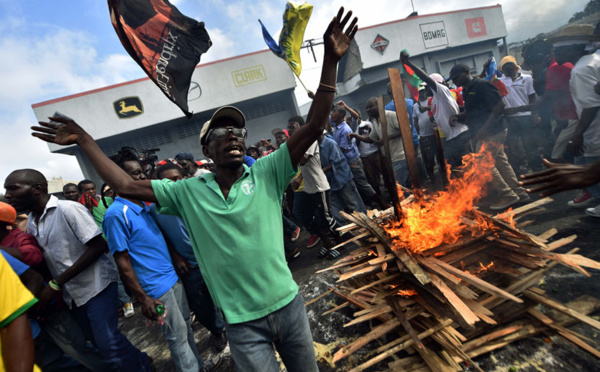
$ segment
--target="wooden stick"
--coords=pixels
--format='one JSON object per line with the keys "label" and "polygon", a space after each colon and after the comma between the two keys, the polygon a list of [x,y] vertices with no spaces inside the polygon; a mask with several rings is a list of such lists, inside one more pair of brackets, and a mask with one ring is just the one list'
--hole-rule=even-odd
{"label": "wooden stick", "polygon": [[402,136],[405,155],[411,182],[413,189],[419,189],[422,187],[417,160],[416,148],[412,139],[412,130],[408,115],[404,94],[402,86],[403,85],[400,72],[398,69],[388,68],[388,72],[394,101],[396,114]]}
{"label": "wooden stick", "polygon": [[360,337],[350,344],[343,347],[334,354],[333,359],[333,363],[349,355],[353,352],[359,349],[368,343],[386,334],[400,326],[400,321],[395,318],[388,320],[387,322],[376,327],[370,332]]}
{"label": "wooden stick", "polygon": [[334,288],[330,288],[329,290],[315,298],[305,303],[305,306],[311,305],[313,303],[319,300],[328,294],[334,291]]}
{"label": "wooden stick", "polygon": [[[415,343],[410,336],[407,335],[396,340],[398,343],[396,346],[392,347],[373,358],[362,364],[350,370],[349,372],[359,372],[364,370],[376,364],[390,356],[395,354],[400,351],[405,349]],[[421,340],[427,337],[445,327],[453,323],[452,319],[445,319],[435,326],[419,334],[418,337]]]}
{"label": "wooden stick", "polygon": [[341,309],[349,305],[351,303],[347,302],[342,303],[342,304],[322,313],[322,316],[332,313]]}
{"label": "wooden stick", "polygon": [[364,286],[354,290],[349,293],[353,294],[359,292],[372,287],[389,281],[394,280],[401,277],[401,275],[397,273],[395,274],[389,275],[379,280],[370,283]]}

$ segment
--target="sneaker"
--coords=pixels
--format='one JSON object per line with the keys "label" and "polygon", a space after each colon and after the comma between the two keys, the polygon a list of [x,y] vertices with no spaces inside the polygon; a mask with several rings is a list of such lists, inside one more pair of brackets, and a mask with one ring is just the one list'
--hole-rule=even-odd
{"label": "sneaker", "polygon": [[207,372],[214,371],[218,368],[222,361],[222,360],[219,356],[215,356],[208,359],[205,359],[202,367],[199,372]]}
{"label": "sneaker", "polygon": [[296,241],[299,237],[300,233],[300,227],[297,227],[297,228],[293,234],[292,233],[291,240],[292,242]]}
{"label": "sneaker", "polygon": [[510,197],[508,197],[500,199],[496,204],[490,206],[489,209],[492,210],[503,210],[519,202],[520,200],[519,196],[514,195],[516,196]]}
{"label": "sneaker", "polygon": [[286,252],[286,258],[288,261],[297,258],[300,254],[300,252],[298,248],[297,247],[292,250],[294,251],[288,252],[290,253]]}
{"label": "sneaker", "polygon": [[591,216],[600,218],[600,205],[597,206],[593,208],[587,208],[585,211],[585,213]]}
{"label": "sneaker", "polygon": [[213,346],[217,354],[224,350],[228,342],[225,329],[218,335],[213,335]]}
{"label": "sneaker", "polygon": [[579,207],[584,206],[590,204],[593,200],[593,198],[591,194],[585,190],[581,190],[575,197],[575,198],[568,202],[568,206],[573,207]]}
{"label": "sneaker", "polygon": [[134,314],[134,308],[132,303],[131,302],[127,302],[123,307],[123,309],[124,317],[129,318],[133,316]]}
{"label": "sneaker", "polygon": [[320,241],[321,239],[319,236],[315,235],[311,235],[308,242],[306,246],[308,248],[312,248],[316,246]]}

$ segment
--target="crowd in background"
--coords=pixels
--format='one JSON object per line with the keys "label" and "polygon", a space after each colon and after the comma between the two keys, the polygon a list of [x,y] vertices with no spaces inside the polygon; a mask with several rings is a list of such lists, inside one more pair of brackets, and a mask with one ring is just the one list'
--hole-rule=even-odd
{"label": "crowd in background", "polygon": [[[318,258],[338,258],[344,238],[337,229],[347,223],[340,212],[364,212],[372,208],[385,209],[390,205],[390,193],[382,186],[385,173],[391,171],[398,185],[412,187],[403,141],[413,141],[422,185],[431,191],[443,188],[442,177],[455,177],[463,156],[485,147],[495,158],[488,195],[495,200],[488,208],[501,211],[531,199],[518,180],[519,175],[543,169],[542,158],[565,163],[592,164],[600,159],[600,52],[596,52],[597,37],[591,25],[568,26],[555,40],[534,42],[523,51],[523,66],[512,56],[503,57],[495,70],[491,58],[479,76],[473,76],[468,65],[456,64],[447,79],[438,73],[427,74],[403,52],[399,59],[421,79],[417,100],[404,99],[412,137],[404,139],[393,98],[381,113],[374,97],[361,108],[352,108],[339,99],[333,106],[332,83],[322,81],[315,101],[327,93],[327,125],[297,158],[288,142],[305,127],[318,128],[311,120],[296,115],[284,123],[273,123],[272,138],[245,145],[246,132],[244,115],[230,108],[222,116],[235,124],[222,127],[214,115],[201,132],[201,144],[207,148],[211,142],[228,142],[221,155],[196,160],[188,149],[156,163],[141,158],[132,148],[123,148],[109,159],[133,181],[153,180],[154,195],[130,185],[131,191],[116,195],[109,179],[99,189],[91,179],[65,185],[61,197],[48,194],[46,178],[34,169],[16,170],[5,180],[5,199],[0,204],[0,281],[4,286],[15,272],[29,292],[14,292],[14,297],[2,299],[19,305],[17,309],[3,302],[0,327],[31,327],[36,364],[45,371],[152,370],[152,359],[133,344],[118,330],[118,316],[132,317],[135,305],[149,321],[159,324],[178,371],[211,371],[221,363],[217,354],[225,348],[234,324],[256,319],[248,307],[237,312],[235,299],[247,295],[251,302],[266,293],[236,294],[235,279],[204,280],[204,259],[196,248],[206,236],[199,236],[196,225],[190,225],[191,214],[198,213],[200,223],[217,230],[229,223],[236,226],[235,246],[262,245],[234,213],[223,212],[242,199],[261,187],[252,172],[274,173],[272,187],[281,187],[271,195],[281,196],[270,209],[251,211],[266,219],[253,228],[266,230],[260,238],[283,239],[275,245],[288,262],[314,246]],[[580,191],[568,204],[573,207],[590,206],[584,212],[600,218],[600,194],[598,183]],[[215,356],[204,360],[197,350],[191,327],[193,317],[211,332]],[[244,165],[224,194],[215,191],[229,166],[228,159],[242,157]],[[189,180],[196,179],[216,194],[201,194],[208,201],[201,207],[179,195],[187,192],[200,197]],[[389,143],[390,171],[384,158],[384,136]],[[272,263],[274,273],[290,272],[277,262]],[[203,253],[215,260],[228,260],[222,253]],[[300,231],[307,231],[306,246],[299,246]],[[383,133],[381,115],[385,115],[387,133]],[[270,314],[278,308],[273,307],[255,314]],[[452,174],[444,175],[445,164],[449,164]],[[238,355],[237,364],[251,363]],[[286,294],[286,306],[295,297]]]}

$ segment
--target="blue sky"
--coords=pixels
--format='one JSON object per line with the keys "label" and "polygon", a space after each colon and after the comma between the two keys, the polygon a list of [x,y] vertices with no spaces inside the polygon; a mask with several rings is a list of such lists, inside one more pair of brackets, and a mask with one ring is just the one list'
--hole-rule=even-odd
{"label": "blue sky", "polygon": [[[50,153],[46,145],[30,136],[29,126],[36,124],[31,104],[146,76],[128,56],[118,40],[110,22],[106,2],[101,0],[0,0],[0,68],[3,84],[0,94],[0,154],[4,160],[0,164],[0,180],[4,180],[13,169],[32,168],[40,170],[47,177],[62,177],[66,180],[78,180],[83,177],[74,157]],[[214,45],[202,58],[203,63],[265,49],[257,18],[261,19],[273,36],[278,37],[285,0],[224,1],[220,0],[177,0],[172,2],[186,15],[205,22]],[[518,0],[494,1],[482,0],[468,4],[458,0],[413,0],[415,7],[420,15],[462,9],[469,7],[502,4],[510,41],[519,41],[553,29],[567,21],[575,12],[583,9],[588,0]],[[315,1],[313,13],[305,35],[305,39],[320,37],[341,4],[359,16],[359,28],[403,18],[412,12],[410,0],[337,0]],[[319,66],[312,62],[312,57],[303,51],[303,80],[309,85],[318,78]],[[305,92],[298,91],[299,103],[305,102]]]}

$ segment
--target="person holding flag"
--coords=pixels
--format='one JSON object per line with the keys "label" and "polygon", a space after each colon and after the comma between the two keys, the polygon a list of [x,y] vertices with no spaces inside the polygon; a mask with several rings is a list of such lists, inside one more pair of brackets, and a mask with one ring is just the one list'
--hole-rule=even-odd
{"label": "person holding flag", "polygon": [[462,123],[455,122],[451,122],[451,118],[459,113],[459,107],[449,88],[444,83],[443,77],[439,74],[428,74],[410,61],[409,55],[404,49],[401,53],[400,58],[403,65],[413,71],[416,76],[421,80],[426,83],[425,89],[433,96],[431,104],[431,112],[438,126],[442,131],[446,138],[446,142],[444,146],[444,157],[452,167],[460,166],[464,155],[472,152],[472,148],[468,126]]}
{"label": "person holding flag", "polygon": [[244,166],[245,140],[247,133],[245,117],[239,109],[229,106],[219,108],[201,130],[200,139],[204,155],[212,159],[216,166],[215,172],[175,182],[168,179],[135,181],[117,165],[108,159],[90,135],[71,119],[51,118],[62,124],[40,122],[40,126],[32,127],[34,136],[48,142],[60,145],[79,145],[99,175],[121,196],[154,202],[160,207],[159,212],[169,212],[182,217],[189,231],[195,255],[212,297],[223,315],[232,355],[238,371],[280,371],[274,350],[278,351],[288,372],[318,372],[310,329],[304,303],[285,260],[281,214],[281,204],[284,191],[297,172],[297,166],[308,149],[323,132],[334,98],[338,62],[347,51],[357,29],[357,17],[350,22],[352,12],[345,13],[342,6],[324,33],[324,58],[320,82],[305,125],[275,152],[260,159],[250,168]]}

